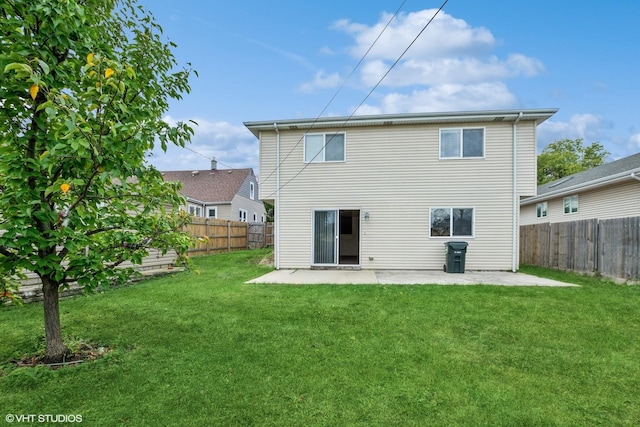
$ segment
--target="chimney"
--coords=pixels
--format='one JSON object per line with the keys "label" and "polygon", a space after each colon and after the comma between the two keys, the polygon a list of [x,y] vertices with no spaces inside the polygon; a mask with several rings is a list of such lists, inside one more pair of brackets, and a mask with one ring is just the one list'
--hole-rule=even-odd
{"label": "chimney", "polygon": [[217,168],[217,162],[214,156],[211,160],[211,170],[216,170]]}

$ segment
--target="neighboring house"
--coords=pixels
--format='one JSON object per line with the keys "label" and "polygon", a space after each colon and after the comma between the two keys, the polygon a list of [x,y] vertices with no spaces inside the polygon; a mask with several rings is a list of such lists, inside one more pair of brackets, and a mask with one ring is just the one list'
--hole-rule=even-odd
{"label": "neighboring house", "polygon": [[521,201],[521,224],[552,223],[585,219],[602,219],[640,216],[640,153],[633,155],[572,175],[538,186],[537,195]]}
{"label": "neighboring house", "polygon": [[470,270],[516,270],[518,265],[518,217],[520,197],[536,195],[536,127],[555,113],[555,109],[405,114],[246,122],[245,126],[260,140],[260,198],[275,205],[275,268],[344,267],[371,269],[442,269],[445,262],[445,242],[464,241],[469,243],[466,255],[466,268]]}
{"label": "neighboring house", "polygon": [[187,203],[184,209],[196,217],[221,219],[233,221],[252,222],[265,222],[266,216],[264,205],[258,198],[258,185],[255,174],[251,168],[241,169],[217,169],[217,163],[213,159],[211,170],[175,171],[166,171],[161,173],[166,181],[178,181],[182,183],[181,194],[186,198]]}

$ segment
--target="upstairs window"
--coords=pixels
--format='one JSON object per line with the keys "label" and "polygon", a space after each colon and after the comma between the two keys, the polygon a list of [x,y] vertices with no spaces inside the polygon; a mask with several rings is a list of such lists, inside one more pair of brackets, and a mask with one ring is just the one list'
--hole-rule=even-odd
{"label": "upstairs window", "polygon": [[440,129],[440,158],[480,158],[484,157],[484,128],[468,128],[460,129],[448,128],[450,129]]}
{"label": "upstairs window", "polygon": [[252,182],[250,182],[250,198],[251,200],[255,200],[255,184]]}
{"label": "upstairs window", "polygon": [[578,195],[574,195],[574,196],[565,197],[563,200],[564,208],[564,213],[567,214],[577,213],[578,211]]}
{"label": "upstairs window", "polygon": [[304,163],[321,162],[341,162],[345,161],[345,133],[337,133],[335,134],[309,134],[305,135],[304,154]]}

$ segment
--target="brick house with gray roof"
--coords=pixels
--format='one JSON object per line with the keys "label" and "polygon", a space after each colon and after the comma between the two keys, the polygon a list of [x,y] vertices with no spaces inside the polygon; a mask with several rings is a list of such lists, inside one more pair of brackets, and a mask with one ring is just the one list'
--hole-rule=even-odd
{"label": "brick house with gray roof", "polygon": [[186,199],[185,210],[196,217],[221,219],[233,221],[252,222],[266,222],[266,211],[264,205],[258,198],[258,184],[253,169],[249,168],[237,169],[218,169],[214,159],[211,170],[169,171],[162,172],[164,179],[173,182],[178,181],[182,183],[181,193]]}

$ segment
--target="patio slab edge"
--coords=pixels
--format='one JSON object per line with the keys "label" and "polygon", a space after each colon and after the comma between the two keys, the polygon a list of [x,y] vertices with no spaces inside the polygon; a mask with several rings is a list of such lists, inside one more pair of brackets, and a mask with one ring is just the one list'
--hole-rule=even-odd
{"label": "patio slab edge", "polygon": [[577,287],[577,285],[520,273],[493,271],[475,271],[458,274],[427,270],[317,270],[295,269],[280,269],[246,282],[250,284],[296,284],[300,285],[317,284],[370,284],[393,285],[480,285],[513,286],[568,287]]}

